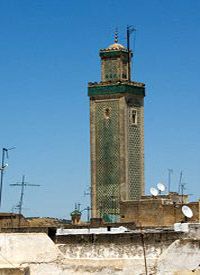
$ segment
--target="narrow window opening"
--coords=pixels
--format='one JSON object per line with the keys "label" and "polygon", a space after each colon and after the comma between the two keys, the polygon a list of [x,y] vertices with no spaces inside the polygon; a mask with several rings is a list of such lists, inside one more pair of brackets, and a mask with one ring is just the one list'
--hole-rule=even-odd
{"label": "narrow window opening", "polygon": [[131,111],[131,124],[133,125],[137,125],[137,110],[133,109]]}
{"label": "narrow window opening", "polygon": [[106,119],[109,119],[110,118],[110,114],[111,112],[110,108],[106,108],[104,112],[104,115]]}

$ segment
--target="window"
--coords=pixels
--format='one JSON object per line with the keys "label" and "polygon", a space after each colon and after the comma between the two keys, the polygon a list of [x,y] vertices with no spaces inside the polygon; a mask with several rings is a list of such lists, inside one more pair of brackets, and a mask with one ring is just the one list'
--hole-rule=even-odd
{"label": "window", "polygon": [[131,109],[130,115],[131,113],[130,118],[130,120],[132,125],[137,125],[137,110],[135,109]]}
{"label": "window", "polygon": [[110,118],[111,108],[105,108],[104,112],[104,116],[107,120],[108,119]]}

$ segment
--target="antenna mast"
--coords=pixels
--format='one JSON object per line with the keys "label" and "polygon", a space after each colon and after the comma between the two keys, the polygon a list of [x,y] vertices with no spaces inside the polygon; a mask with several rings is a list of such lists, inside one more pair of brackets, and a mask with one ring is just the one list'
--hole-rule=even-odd
{"label": "antenna mast", "polygon": [[173,173],[173,169],[168,169],[168,193],[170,193],[171,189],[171,176]]}
{"label": "antenna mast", "polygon": [[128,80],[130,83],[131,79],[131,70],[130,65],[131,57],[130,42],[130,34],[135,31],[137,30],[132,26],[129,26],[128,24],[127,29],[127,42],[128,58]]}
{"label": "antenna mast", "polygon": [[3,183],[4,169],[9,165],[5,164],[5,156],[8,160],[8,151],[16,148],[14,147],[10,147],[12,148],[2,148],[2,158],[0,170],[1,171],[0,184],[0,208],[1,206],[2,199]]}
{"label": "antenna mast", "polygon": [[24,194],[25,186],[39,186],[41,185],[33,184],[29,184],[26,182],[25,181],[25,175],[22,176],[22,181],[20,182],[18,182],[14,184],[10,184],[10,186],[21,186],[21,191],[19,205],[18,203],[17,207],[19,210],[18,215],[19,213],[19,228],[20,226],[21,221],[21,217],[23,202]]}
{"label": "antenna mast", "polygon": [[181,191],[182,181],[183,173],[181,170],[180,175],[179,184],[178,189],[178,193],[179,195]]}

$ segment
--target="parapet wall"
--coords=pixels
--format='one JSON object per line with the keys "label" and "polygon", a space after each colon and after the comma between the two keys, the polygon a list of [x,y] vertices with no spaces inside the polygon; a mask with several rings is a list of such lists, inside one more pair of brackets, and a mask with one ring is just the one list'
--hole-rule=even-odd
{"label": "parapet wall", "polygon": [[59,244],[93,244],[97,245],[98,244],[108,244],[113,243],[121,245],[124,244],[141,244],[141,237],[142,235],[146,244],[151,245],[158,244],[159,246],[164,244],[168,245],[174,241],[182,237],[184,233],[176,232],[175,232],[171,230],[160,230],[149,232],[138,231],[140,230],[137,231],[133,233],[131,232],[116,234],[90,234],[64,235],[60,235],[56,236],[56,243]]}
{"label": "parapet wall", "polygon": [[[48,275],[86,275],[90,274],[99,275],[109,274],[128,275],[145,275],[145,259],[144,255],[146,255],[146,264],[149,275],[169,275],[198,274],[196,271],[198,268],[200,256],[200,240],[196,239],[181,239],[187,236],[182,233],[161,230],[153,231],[149,230],[149,232],[132,232],[120,234],[82,235],[57,236],[57,241],[63,242],[56,244],[50,240],[46,234],[38,233],[0,233],[0,240],[1,253],[0,262],[0,274],[3,275]],[[195,231],[198,229],[196,224]]]}
{"label": "parapet wall", "polygon": [[[187,235],[179,232],[161,230],[156,232],[152,230],[149,232],[141,232],[117,234],[105,234],[75,235],[57,236],[57,246],[65,256],[69,265],[73,264],[76,268],[80,270],[80,274],[85,274],[84,270],[93,270],[92,274],[108,274],[108,272],[115,274],[130,275],[128,274],[141,275],[145,274],[145,257],[148,274],[155,275],[172,275],[181,270],[180,272],[191,271],[198,266],[199,252],[198,253],[199,240],[194,241],[190,239],[182,242],[182,238],[187,237]],[[186,262],[181,269],[181,261]],[[165,266],[165,257],[168,264]],[[173,273],[171,270],[171,265],[173,269]],[[186,260],[188,256],[188,261]]]}

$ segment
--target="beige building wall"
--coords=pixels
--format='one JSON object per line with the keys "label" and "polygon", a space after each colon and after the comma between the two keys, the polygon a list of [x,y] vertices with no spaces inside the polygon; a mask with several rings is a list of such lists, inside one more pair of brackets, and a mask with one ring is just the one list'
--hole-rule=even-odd
{"label": "beige building wall", "polygon": [[[173,204],[170,200],[166,199],[152,198],[154,199],[149,199],[145,200],[145,199],[137,201],[125,201],[120,203],[120,212],[121,222],[135,222],[136,226],[148,227],[171,226],[175,223],[178,222],[184,221],[184,216],[181,209],[182,204],[178,203],[179,204]],[[193,202],[186,204],[193,210],[193,216],[190,220],[190,222],[199,222],[199,202]]]}

